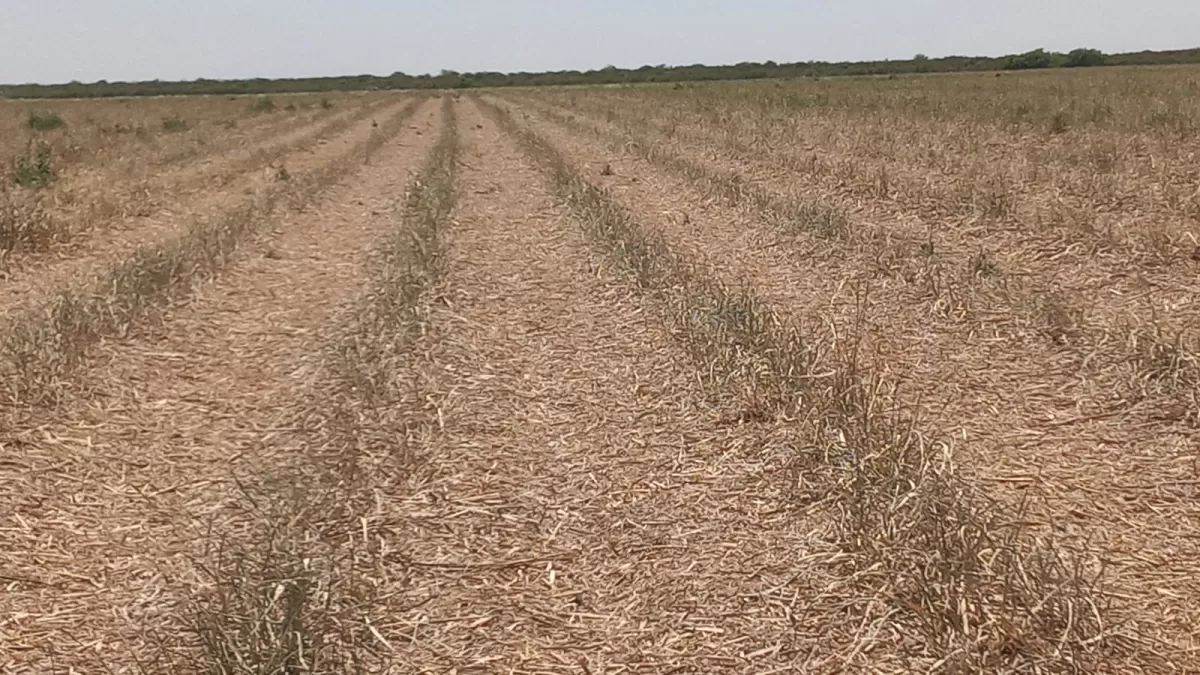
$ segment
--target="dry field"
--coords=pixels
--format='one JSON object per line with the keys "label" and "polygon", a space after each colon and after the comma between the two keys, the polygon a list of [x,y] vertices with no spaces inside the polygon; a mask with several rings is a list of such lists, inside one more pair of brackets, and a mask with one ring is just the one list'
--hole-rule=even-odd
{"label": "dry field", "polygon": [[123,101],[2,104],[0,120],[0,672],[285,675],[315,673],[1194,673],[1200,668],[1200,68],[1160,68],[788,82],[282,97]]}

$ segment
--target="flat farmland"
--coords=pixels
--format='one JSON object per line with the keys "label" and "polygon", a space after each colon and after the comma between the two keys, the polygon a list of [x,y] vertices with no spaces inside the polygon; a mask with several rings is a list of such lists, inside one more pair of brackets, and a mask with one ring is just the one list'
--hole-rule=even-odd
{"label": "flat farmland", "polygon": [[1200,673],[1200,135],[1200,68],[1167,67],[614,87],[0,103],[0,672],[259,673],[436,672],[507,673]]}

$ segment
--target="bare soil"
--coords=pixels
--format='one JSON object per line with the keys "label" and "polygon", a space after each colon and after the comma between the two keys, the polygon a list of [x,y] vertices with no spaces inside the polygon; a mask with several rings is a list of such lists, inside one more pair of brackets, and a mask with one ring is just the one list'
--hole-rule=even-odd
{"label": "bare soil", "polygon": [[[279,462],[282,411],[297,398],[319,334],[337,308],[358,293],[366,254],[385,229],[394,224],[394,209],[431,142],[437,107],[430,105],[376,158],[304,212],[282,212],[235,267],[143,331],[98,349],[85,379],[91,395],[51,411],[8,411],[2,424],[0,559],[0,661],[14,672],[60,672],[106,672],[134,666],[133,659],[154,657],[153,631],[177,629],[178,588],[198,583],[196,565],[222,528],[223,506],[239,498],[237,480],[260,474]],[[315,161],[350,141],[339,140],[314,155]],[[370,120],[352,133],[369,133]]]}
{"label": "bare soil", "polygon": [[[825,553],[810,538],[814,524],[779,511],[776,466],[764,447],[787,433],[783,428],[734,424],[689,385],[685,358],[646,303],[594,262],[577,228],[563,219],[538,174],[493,124],[469,108],[462,111],[466,143],[463,203],[451,234],[450,293],[439,321],[444,327],[440,411],[444,426],[429,457],[430,469],[394,502],[395,545],[406,550],[411,569],[404,601],[419,605],[391,616],[387,634],[399,635],[397,661],[422,671],[495,672],[755,672],[804,667],[832,673],[838,669],[807,658],[819,638],[837,641],[847,627],[823,625],[796,616],[797,572],[806,557]],[[820,580],[805,579],[809,593],[819,593]]]}
{"label": "bare soil", "polygon": [[[831,342],[835,335],[862,334],[864,350],[875,367],[898,378],[911,405],[920,409],[926,426],[957,445],[956,452],[974,480],[1016,507],[1029,508],[1028,516],[1053,538],[1085,548],[1082,558],[1106,569],[1105,576],[1131,632],[1169,644],[1172,655],[1185,660],[1195,647],[1194,627],[1200,618],[1199,553],[1191,532],[1200,515],[1191,496],[1196,486],[1196,429],[1181,416],[1165,415],[1163,405],[1129,403],[1107,382],[1081,369],[1079,359],[1006,316],[1001,331],[939,319],[934,308],[900,284],[877,278],[819,240],[788,241],[754,210],[727,208],[692,185],[625,152],[620,143],[607,144],[540,120],[534,109],[517,108],[514,114],[529,113],[525,122],[561,149],[587,175],[607,186],[640,223],[666,236],[672,246],[717,272],[730,283],[752,289],[788,317]],[[860,308],[865,308],[866,324],[857,325]]]}
{"label": "bare soil", "polygon": [[[855,594],[860,571],[833,533],[839,505],[798,503],[797,450],[805,420],[747,413],[710,390],[681,337],[676,309],[614,267],[552,188],[550,175],[474,101],[452,98],[460,144],[456,206],[444,227],[444,270],[418,340],[394,342],[429,370],[394,375],[419,381],[422,432],[410,426],[376,442],[410,454],[416,468],[401,478],[365,475],[369,505],[356,516],[375,586],[361,649],[382,672],[624,673],[945,672],[953,655],[934,655],[922,635],[876,598]],[[408,194],[444,123],[435,100],[424,104],[400,135],[303,211],[279,207],[232,265],[177,304],[89,351],[75,393],[55,407],[0,410],[0,672],[156,672],[165,644],[179,649],[187,602],[212,589],[212,548],[241,526],[234,507],[254,498],[246,487],[308,451],[293,424],[345,309],[379,289],[370,268],[381,242],[405,223]],[[899,404],[919,414],[920,431],[944,442],[966,478],[1041,541],[1053,542],[1090,572],[1105,571],[1097,602],[1113,604],[1100,637],[1129,660],[1080,666],[1080,672],[1194,672],[1200,611],[1200,551],[1195,542],[1198,432],[1188,415],[1164,415],[1166,397],[1126,400],[1107,372],[1098,372],[998,301],[1000,290],[978,280],[979,302],[968,309],[876,271],[874,257],[808,233],[782,235],[766,214],[726,204],[701,187],[638,158],[615,135],[606,141],[553,122],[513,94],[505,105],[636,221],[708,275],[762,299],[778,318],[824,345],[861,338],[863,365],[901,384]],[[0,285],[0,319],[194,223],[217,217],[279,177],[264,173],[181,196],[156,217],[86,236],[70,258],[38,257]],[[678,145],[685,157],[784,193],[787,179],[768,165]],[[289,172],[317,168],[372,133],[368,118],[336,138],[287,155]],[[857,214],[875,221],[927,218],[893,204]],[[958,254],[970,254],[949,228],[936,235]],[[349,410],[340,423],[363,424],[367,411]],[[204,660],[174,657],[199,674]],[[936,608],[967,617],[974,607]]]}
{"label": "bare soil", "polygon": [[[193,224],[214,219],[240,205],[254,199],[280,181],[278,167],[259,167],[239,175],[219,189],[181,191],[173,196],[172,202],[148,216],[133,214],[107,227],[90,231],[69,246],[57,248],[48,255],[31,256],[6,270],[0,280],[0,315],[17,313],[23,308],[33,306],[58,289],[89,278],[128,257],[133,251],[177,236]],[[295,150],[284,157],[281,164],[290,172],[298,174],[328,162],[372,133],[372,119],[364,119],[337,136]],[[380,112],[384,116],[397,113],[407,102],[399,102]],[[433,115],[433,106],[428,103],[420,114]]]}

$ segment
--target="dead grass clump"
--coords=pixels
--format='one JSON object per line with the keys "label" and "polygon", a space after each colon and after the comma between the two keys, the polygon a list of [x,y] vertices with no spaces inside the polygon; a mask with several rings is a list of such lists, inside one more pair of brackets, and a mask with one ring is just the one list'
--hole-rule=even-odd
{"label": "dead grass clump", "polygon": [[1073,121],[1070,113],[1065,110],[1059,110],[1052,115],[1047,123],[1047,131],[1052,135],[1057,135],[1065,133],[1070,130],[1073,125]]}
{"label": "dead grass clump", "polygon": [[191,129],[191,124],[186,120],[177,116],[163,118],[162,123],[162,128],[165,133],[178,133],[185,132]]}
{"label": "dead grass clump", "polygon": [[0,271],[3,270],[5,257],[14,252],[24,250],[38,249],[59,238],[61,230],[56,227],[41,197],[0,188]]}
{"label": "dead grass clump", "polygon": [[[879,405],[878,381],[861,384],[863,401],[848,404],[852,422],[826,426],[826,435],[833,440],[824,461],[834,460],[831,476],[838,538],[851,555],[845,570],[863,597],[874,596],[895,612],[890,621],[899,621],[923,639],[911,655],[937,672],[1070,672],[1099,656],[1097,648],[1104,636],[1107,606],[1100,604],[1099,575],[1063,558],[1059,550],[1024,531],[1021,512],[1010,513],[971,490],[956,476],[949,446],[925,439],[903,420],[871,420],[862,405]],[[869,620],[885,620],[881,613]]]}
{"label": "dead grass clump", "polygon": [[974,185],[974,202],[984,217],[1003,222],[1016,216],[1019,197],[1016,189],[1009,181],[1002,177],[997,177],[989,180],[981,181]]}
{"label": "dead grass clump", "polygon": [[335,342],[327,358],[327,368],[347,391],[353,392],[356,402],[370,402],[381,411],[405,396],[406,392],[397,391],[396,373],[405,369],[395,361],[411,352],[407,347],[424,331],[428,321],[429,296],[442,278],[444,261],[443,229],[455,204],[459,146],[454,111],[450,98],[443,99],[443,131],[428,160],[414,181],[402,205],[401,222],[375,254],[371,269],[371,283],[368,296],[353,309],[353,314],[344,322],[348,333]]}
{"label": "dead grass clump", "polygon": [[1078,341],[1085,335],[1085,313],[1083,309],[1074,305],[1062,292],[1052,291],[1047,293],[1035,294],[1031,299],[1036,326],[1057,345],[1064,346]]}
{"label": "dead grass clump", "polygon": [[[749,290],[734,291],[705,270],[678,257],[660,237],[646,232],[606,191],[585,181],[554,147],[490,103],[479,103],[546,171],[555,190],[608,257],[650,295],[665,304],[675,321],[673,329],[695,358],[702,379],[740,399],[755,421],[790,420],[801,428],[795,448],[796,500],[807,508],[818,502],[836,514],[835,541],[844,553],[841,573],[864,623],[903,626],[901,648],[924,670],[944,672],[1072,672],[1097,659],[1107,629],[1096,576],[1064,558],[1055,544],[1038,539],[1020,528],[1021,518],[973,493],[955,473],[948,445],[928,442],[917,431],[917,420],[896,406],[895,386],[860,367],[860,326],[854,333],[817,340],[784,321]],[[856,649],[874,649],[867,639]]]}
{"label": "dead grass clump", "polygon": [[379,483],[411,471],[418,458],[409,452],[397,457],[396,444],[433,422],[425,410],[425,396],[413,396],[409,389],[420,387],[415,366],[425,348],[417,341],[429,332],[427,312],[442,274],[442,232],[455,205],[458,141],[452,104],[445,98],[441,138],[407,193],[397,226],[373,253],[368,289],[337,318],[322,347],[317,377],[284,426],[300,429],[302,451],[294,454],[294,464],[251,488],[243,486],[239,530],[216,539],[201,568],[207,582],[202,592],[187,605],[183,621],[191,643],[163,650],[165,665],[187,663],[192,670],[207,675],[320,674],[380,672],[389,646],[374,624],[385,593],[393,592],[405,573],[371,530],[369,515]]}
{"label": "dead grass clump", "polygon": [[1129,328],[1124,334],[1126,352],[1133,357],[1130,362],[1135,382],[1134,389],[1146,397],[1183,391],[1200,389],[1200,345],[1188,340],[1183,332],[1169,333],[1158,324],[1147,327]]}
{"label": "dead grass clump", "polygon": [[278,108],[273,99],[267,96],[261,96],[254,101],[248,108],[248,111],[252,113],[270,113],[275,112]]}
{"label": "dead grass clump", "polygon": [[833,240],[848,240],[852,233],[848,217],[842,211],[823,204],[794,203],[781,213],[778,206],[770,204],[768,214],[772,211],[778,214],[777,219],[785,232],[800,233],[807,232],[819,238]]}
{"label": "dead grass clump", "polygon": [[1186,138],[1195,132],[1196,123],[1189,113],[1177,108],[1161,108],[1151,111],[1146,115],[1145,122],[1146,126]]}
{"label": "dead grass clump", "polygon": [[1002,273],[999,263],[991,252],[981,249],[967,259],[967,273],[970,278],[975,279],[988,279],[1000,276]]}
{"label": "dead grass clump", "polygon": [[380,644],[366,613],[378,591],[370,582],[370,569],[379,553],[354,536],[353,511],[347,507],[347,493],[363,486],[335,476],[315,477],[284,472],[269,484],[246,490],[238,519],[246,529],[219,537],[200,568],[204,585],[188,606],[181,623],[193,644],[187,648],[165,653],[158,666],[171,673],[185,662],[187,671],[211,675],[262,675],[362,673],[379,660]]}

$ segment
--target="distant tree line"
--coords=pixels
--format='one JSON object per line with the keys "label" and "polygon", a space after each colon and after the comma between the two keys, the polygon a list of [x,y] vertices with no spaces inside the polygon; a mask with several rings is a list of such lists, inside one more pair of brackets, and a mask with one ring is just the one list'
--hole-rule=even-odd
{"label": "distant tree line", "polygon": [[919,73],[937,73],[1129,65],[1156,65],[1200,63],[1200,49],[1103,54],[1100,50],[1081,48],[1064,54],[1040,49],[1022,54],[994,57],[948,56],[934,59],[920,54],[909,60],[851,62],[741,63],[734,65],[643,66],[636,69],[606,68],[589,71],[520,72],[512,73],[488,72],[463,73],[444,71],[437,75],[409,75],[399,72],[386,76],[364,75],[337,77],[270,79],[116,82],[0,85],[0,96],[15,98],[75,98],[174,95],[232,95],[367,90],[436,89],[584,84],[614,84],[840,76],[862,76]]}

